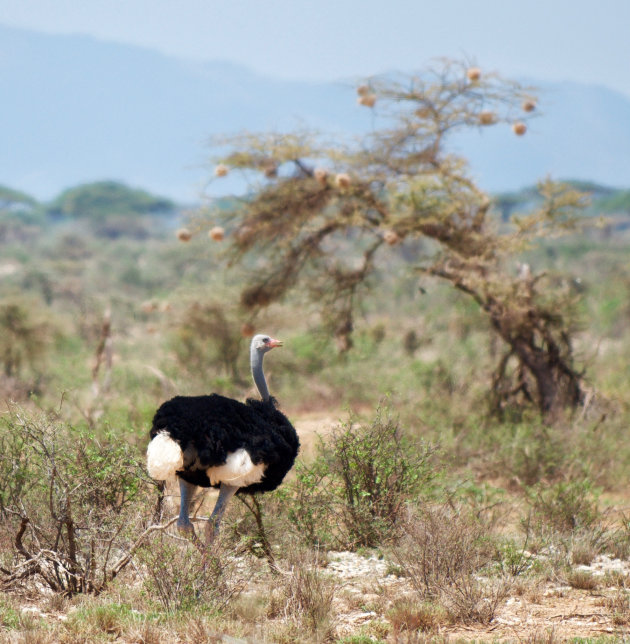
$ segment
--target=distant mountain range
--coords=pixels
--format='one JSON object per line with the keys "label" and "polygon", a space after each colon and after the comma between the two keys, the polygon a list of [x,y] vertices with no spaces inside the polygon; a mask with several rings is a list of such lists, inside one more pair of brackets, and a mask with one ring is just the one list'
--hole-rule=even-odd
{"label": "distant mountain range", "polygon": [[[183,202],[196,201],[209,174],[207,141],[215,135],[272,129],[286,131],[308,125],[324,132],[358,134],[368,131],[372,125],[370,110],[356,104],[354,79],[324,84],[284,81],[260,76],[245,68],[227,62],[197,63],[172,58],[139,47],[103,42],[85,36],[54,36],[0,26],[0,85],[4,90],[0,105],[0,184],[32,194],[39,199],[50,199],[70,185],[105,179],[119,180]],[[606,185],[624,187],[630,186],[630,99],[605,87],[567,83],[550,84],[524,80],[539,88],[541,118],[534,120],[526,137],[515,137],[508,129],[494,128],[464,134],[452,143],[455,149],[470,159],[472,171],[484,189],[494,192],[516,190],[550,173],[553,178],[590,180]]]}

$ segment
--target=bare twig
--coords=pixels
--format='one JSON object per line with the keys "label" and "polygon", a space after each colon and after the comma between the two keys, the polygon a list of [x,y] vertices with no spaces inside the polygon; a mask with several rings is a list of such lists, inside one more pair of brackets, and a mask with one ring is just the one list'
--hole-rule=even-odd
{"label": "bare twig", "polygon": [[262,508],[258,499],[255,495],[250,496],[251,500],[251,506],[247,501],[242,494],[237,496],[241,501],[250,511],[253,515],[255,519],[257,527],[257,535],[260,540],[262,546],[263,552],[271,570],[274,573],[281,573],[276,563],[266,532],[263,520],[262,512]]}
{"label": "bare twig", "polygon": [[148,536],[154,532],[166,530],[169,527],[178,519],[174,517],[164,525],[153,525],[147,528],[140,537],[136,540],[127,553],[120,558],[113,566],[108,575],[108,581],[112,581],[131,560],[133,555],[142,544],[147,536]]}

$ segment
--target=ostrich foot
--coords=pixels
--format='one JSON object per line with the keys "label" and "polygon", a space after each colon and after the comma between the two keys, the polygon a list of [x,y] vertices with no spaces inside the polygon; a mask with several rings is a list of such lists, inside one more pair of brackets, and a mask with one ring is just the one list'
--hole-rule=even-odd
{"label": "ostrich foot", "polygon": [[190,522],[182,522],[178,521],[177,524],[177,528],[178,532],[184,535],[189,535],[193,533],[194,532],[194,528],[192,523]]}

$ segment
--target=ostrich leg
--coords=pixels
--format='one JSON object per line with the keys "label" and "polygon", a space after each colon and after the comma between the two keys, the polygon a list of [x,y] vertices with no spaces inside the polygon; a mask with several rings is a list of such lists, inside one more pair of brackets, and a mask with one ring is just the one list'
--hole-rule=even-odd
{"label": "ostrich leg", "polygon": [[180,495],[181,493],[180,504],[180,511],[177,523],[178,530],[182,532],[189,532],[194,530],[189,518],[189,510],[191,501],[197,486],[187,482],[180,478],[179,477]]}
{"label": "ostrich leg", "polygon": [[228,502],[238,490],[239,486],[232,486],[225,483],[221,483],[218,498],[212,513],[206,526],[206,544],[210,545],[218,533],[219,529],[219,525]]}

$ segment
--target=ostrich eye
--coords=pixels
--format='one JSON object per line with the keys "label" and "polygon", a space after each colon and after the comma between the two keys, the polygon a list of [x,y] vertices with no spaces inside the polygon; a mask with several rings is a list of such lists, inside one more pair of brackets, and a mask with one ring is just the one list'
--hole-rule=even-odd
{"label": "ostrich eye", "polygon": [[265,337],[264,339],[263,337],[263,343],[268,344],[270,342],[270,338],[269,337]]}

